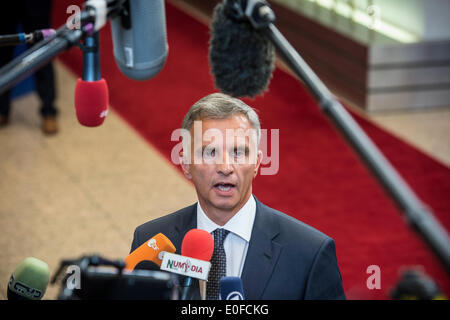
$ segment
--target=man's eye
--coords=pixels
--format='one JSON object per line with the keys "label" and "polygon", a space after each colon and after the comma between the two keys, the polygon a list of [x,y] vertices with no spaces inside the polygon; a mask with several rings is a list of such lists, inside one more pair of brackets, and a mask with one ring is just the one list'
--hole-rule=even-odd
{"label": "man's eye", "polygon": [[241,149],[235,149],[233,152],[233,156],[236,157],[244,157],[245,155],[245,150]]}
{"label": "man's eye", "polygon": [[216,153],[215,149],[213,148],[209,149],[205,149],[204,152],[203,156],[204,155],[206,157],[215,157]]}

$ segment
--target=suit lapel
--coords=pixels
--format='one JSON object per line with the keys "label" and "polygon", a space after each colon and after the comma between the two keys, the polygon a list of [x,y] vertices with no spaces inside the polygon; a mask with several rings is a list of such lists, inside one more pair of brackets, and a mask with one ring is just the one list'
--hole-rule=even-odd
{"label": "suit lapel", "polygon": [[175,237],[177,244],[173,243],[176,247],[176,253],[181,255],[181,247],[182,241],[185,235],[189,230],[197,228],[197,221],[196,217],[197,217],[196,211],[197,207],[197,202],[195,204],[186,208],[186,213],[180,215],[180,218],[174,226],[175,232]]}
{"label": "suit lapel", "polygon": [[242,278],[246,299],[255,300],[261,298],[266,287],[269,279],[273,271],[281,251],[281,246],[273,240],[279,232],[277,223],[264,208],[264,206],[255,198],[257,205],[255,219],[244,267],[242,274]]}

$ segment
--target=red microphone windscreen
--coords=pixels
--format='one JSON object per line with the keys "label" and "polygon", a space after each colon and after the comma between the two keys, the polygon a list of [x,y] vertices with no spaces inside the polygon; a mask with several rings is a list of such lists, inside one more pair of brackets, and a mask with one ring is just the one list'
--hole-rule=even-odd
{"label": "red microphone windscreen", "polygon": [[109,101],[109,97],[108,88],[105,79],[102,79],[98,81],[85,81],[80,78],[77,81],[75,91],[75,107],[77,118],[80,124],[90,127],[98,126],[102,124],[107,114]]}
{"label": "red microphone windscreen", "polygon": [[213,253],[214,247],[214,242],[213,238],[211,234],[204,230],[198,229],[191,229],[186,233],[182,242],[181,249],[181,255],[205,261],[210,261]]}

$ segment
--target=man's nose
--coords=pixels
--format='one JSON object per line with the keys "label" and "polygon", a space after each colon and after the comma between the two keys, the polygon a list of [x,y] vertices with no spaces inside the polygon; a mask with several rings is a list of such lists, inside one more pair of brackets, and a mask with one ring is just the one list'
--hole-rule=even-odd
{"label": "man's nose", "polygon": [[218,173],[221,173],[225,175],[228,175],[232,173],[234,169],[233,168],[233,163],[230,161],[232,160],[227,153],[224,153],[221,160],[223,160],[216,163],[216,169]]}

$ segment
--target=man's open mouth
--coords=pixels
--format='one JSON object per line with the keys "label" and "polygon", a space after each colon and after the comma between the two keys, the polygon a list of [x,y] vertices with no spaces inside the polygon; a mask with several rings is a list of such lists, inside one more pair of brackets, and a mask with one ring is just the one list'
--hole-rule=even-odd
{"label": "man's open mouth", "polygon": [[223,191],[225,192],[231,190],[231,188],[232,188],[236,186],[234,184],[226,183],[218,183],[214,185],[214,187],[220,189],[218,190]]}

